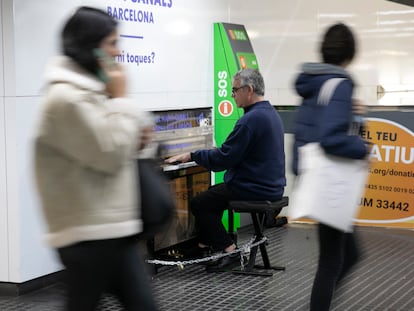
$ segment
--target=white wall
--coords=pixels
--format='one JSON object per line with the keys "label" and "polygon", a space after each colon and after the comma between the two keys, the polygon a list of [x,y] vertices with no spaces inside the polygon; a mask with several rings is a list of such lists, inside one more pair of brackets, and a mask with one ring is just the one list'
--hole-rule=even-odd
{"label": "white wall", "polygon": [[390,96],[386,96],[378,103],[376,96],[376,87],[379,83],[384,86],[386,90],[391,91],[400,89],[409,90],[414,94],[414,47],[412,43],[414,38],[414,8],[383,0],[360,1],[356,0],[341,1],[337,0],[331,1],[318,0],[308,1],[303,0],[281,1],[231,1],[230,18],[232,22],[244,24],[250,35],[259,63],[261,70],[264,74],[267,85],[267,94],[273,102],[282,105],[298,104],[297,99],[291,89],[292,81],[299,64],[304,61],[313,61],[318,60],[317,48],[320,36],[326,26],[338,21],[342,21],[352,26],[356,33],[359,45],[359,52],[356,59],[351,68],[359,85],[358,94],[371,105],[382,104],[386,105],[413,104],[412,95],[406,94],[399,96],[395,93]]}
{"label": "white wall", "polygon": [[[6,176],[5,147],[5,138],[4,121],[5,117],[4,110],[4,100],[3,96],[0,96],[0,280],[8,279],[8,228],[7,211],[6,184]],[[2,83],[0,88],[4,87]],[[0,64],[2,63],[0,60]]]}
{"label": "white wall", "polygon": [[[5,159],[4,152],[1,152],[5,150],[4,116],[4,76],[2,68],[3,68],[3,30],[1,26],[0,31],[0,99],[0,279],[7,275],[8,268],[7,251],[7,223],[6,210],[7,212],[6,203],[6,191],[5,168]],[[0,14],[1,20],[3,20],[2,13],[2,1],[0,4]]]}
{"label": "white wall", "polygon": [[[49,57],[57,53],[58,37],[62,22],[74,7],[81,4],[102,7],[123,7],[153,13],[154,23],[121,22],[120,33],[140,36],[144,39],[120,39],[121,47],[125,53],[150,56],[152,62],[138,65],[124,61],[129,77],[129,92],[147,110],[159,110],[202,107],[211,107],[213,102],[213,22],[224,22],[244,24],[248,32],[267,86],[267,96],[274,105],[293,105],[299,103],[291,87],[301,61],[317,61],[316,47],[321,33],[328,24],[341,20],[353,26],[359,39],[360,51],[352,70],[360,86],[358,92],[369,104],[377,104],[376,87],[381,83],[387,90],[406,89],[414,90],[414,22],[414,12],[412,8],[383,0],[360,1],[322,0],[262,0],[258,1],[242,0],[172,0],[172,8],[145,5],[131,0],[58,1],[54,0],[1,0],[0,59],[2,63],[0,74],[0,282],[22,282],[55,271],[60,268],[51,251],[41,240],[41,234],[45,229],[33,185],[31,160],[32,156],[31,146],[35,121],[42,94],[41,90],[43,70]],[[379,104],[412,104],[409,93],[388,93]]]}
{"label": "white wall", "polygon": [[3,51],[4,41],[3,26],[6,22],[5,13],[4,15],[5,10],[3,7],[3,1],[0,2],[0,16],[1,20],[0,22],[1,26],[0,31],[0,281],[9,279],[8,238],[8,219],[7,215],[8,209],[7,200],[6,167],[5,144],[6,135],[5,130],[5,119],[4,96],[5,92],[4,77],[4,55]]}

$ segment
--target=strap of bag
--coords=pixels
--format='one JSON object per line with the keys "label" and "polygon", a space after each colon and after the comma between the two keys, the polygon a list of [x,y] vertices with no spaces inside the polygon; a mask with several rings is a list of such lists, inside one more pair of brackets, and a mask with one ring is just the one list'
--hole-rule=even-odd
{"label": "strap of bag", "polygon": [[317,101],[317,104],[325,106],[328,105],[339,83],[347,79],[345,78],[332,78],[325,81],[320,90]]}
{"label": "strap of bag", "polygon": [[[342,81],[346,80],[346,78],[332,78],[325,81],[320,90],[317,101],[317,105],[321,105],[326,106],[328,105],[337,87]],[[348,135],[359,135],[361,130],[364,126],[364,119],[358,115],[353,115],[353,121],[350,125],[348,132]]]}

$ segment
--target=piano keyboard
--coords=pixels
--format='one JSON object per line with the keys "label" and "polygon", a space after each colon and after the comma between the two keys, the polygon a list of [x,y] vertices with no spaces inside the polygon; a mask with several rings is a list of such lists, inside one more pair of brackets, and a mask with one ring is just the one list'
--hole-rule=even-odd
{"label": "piano keyboard", "polygon": [[197,166],[197,165],[195,161],[191,161],[189,162],[181,163],[173,165],[165,165],[163,166],[163,170],[164,172],[177,170],[186,168],[190,167]]}

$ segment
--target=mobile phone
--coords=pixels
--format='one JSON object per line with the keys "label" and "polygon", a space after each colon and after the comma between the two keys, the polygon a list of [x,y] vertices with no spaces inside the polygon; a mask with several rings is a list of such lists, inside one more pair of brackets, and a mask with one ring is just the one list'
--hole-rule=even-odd
{"label": "mobile phone", "polygon": [[[99,62],[103,62],[104,66],[108,68],[113,68],[116,64],[114,59],[106,53],[103,49],[99,48],[95,48],[94,50],[93,48],[93,53],[98,60]],[[109,76],[107,74],[103,68],[100,68],[97,73],[99,79],[105,83],[109,82],[110,80]]]}

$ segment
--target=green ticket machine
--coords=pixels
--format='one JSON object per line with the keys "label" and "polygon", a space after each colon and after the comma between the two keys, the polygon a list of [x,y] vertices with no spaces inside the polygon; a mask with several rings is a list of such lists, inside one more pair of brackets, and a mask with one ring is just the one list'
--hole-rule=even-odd
{"label": "green ticket machine", "polygon": [[[232,77],[238,70],[248,68],[258,69],[258,63],[245,27],[241,25],[225,23],[214,23],[214,115],[214,137],[216,146],[220,146],[232,130],[236,122],[243,115],[243,110],[238,108],[231,95],[232,81]],[[223,181],[224,172],[215,173],[214,180],[216,184]],[[234,231],[240,226],[240,214],[234,215]],[[228,220],[228,215],[226,212],[223,217],[223,222],[227,228]]]}

